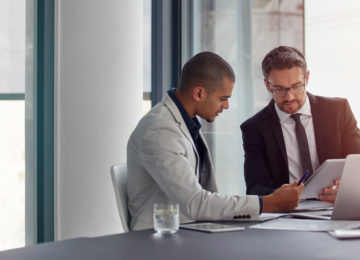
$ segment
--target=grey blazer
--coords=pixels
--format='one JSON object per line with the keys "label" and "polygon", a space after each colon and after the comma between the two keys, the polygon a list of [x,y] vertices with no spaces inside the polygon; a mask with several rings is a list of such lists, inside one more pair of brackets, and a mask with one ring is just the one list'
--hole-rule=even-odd
{"label": "grey blazer", "polygon": [[162,101],[158,104],[146,115],[140,121],[130,137],[127,146],[127,157],[128,175],[127,190],[129,199],[128,206],[131,218],[130,229],[135,230],[153,228],[153,204],[157,202],[170,201],[180,204],[180,223],[192,220],[231,220],[239,218],[246,218],[257,219],[259,214],[259,201],[258,196],[231,196],[219,194],[215,182],[213,166],[207,144],[200,132],[200,136],[205,144],[206,150],[201,176],[201,185],[198,181],[199,167],[199,156],[187,127],[176,105],[169,96],[165,95]]}

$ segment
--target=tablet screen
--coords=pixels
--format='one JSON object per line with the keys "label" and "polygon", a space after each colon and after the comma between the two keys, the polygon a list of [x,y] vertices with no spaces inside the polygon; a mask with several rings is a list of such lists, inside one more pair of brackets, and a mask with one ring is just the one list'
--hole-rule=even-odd
{"label": "tablet screen", "polygon": [[345,159],[328,159],[317,169],[316,169],[311,177],[304,183],[305,187],[303,193],[301,197],[303,199],[314,198],[318,198],[318,196],[322,191],[323,188],[329,187],[333,185],[333,181],[340,178],[342,174],[345,161]]}

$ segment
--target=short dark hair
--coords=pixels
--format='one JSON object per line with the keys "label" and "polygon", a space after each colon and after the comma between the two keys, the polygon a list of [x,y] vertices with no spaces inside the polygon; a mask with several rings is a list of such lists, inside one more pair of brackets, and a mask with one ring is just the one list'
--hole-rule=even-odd
{"label": "short dark hair", "polygon": [[304,55],[300,51],[293,47],[285,46],[280,46],[275,48],[268,53],[265,57],[262,62],[262,68],[263,74],[265,79],[268,79],[269,73],[274,69],[279,70],[292,68],[293,66],[297,66],[302,68],[304,72],[304,76],[307,71],[307,64]]}
{"label": "short dark hair", "polygon": [[216,54],[211,52],[201,52],[189,59],[183,67],[180,80],[179,87],[180,90],[188,90],[194,86],[199,85],[203,86],[208,92],[212,92],[219,84],[223,85],[222,84],[225,77],[235,83],[235,76],[234,72],[232,68],[223,58]]}

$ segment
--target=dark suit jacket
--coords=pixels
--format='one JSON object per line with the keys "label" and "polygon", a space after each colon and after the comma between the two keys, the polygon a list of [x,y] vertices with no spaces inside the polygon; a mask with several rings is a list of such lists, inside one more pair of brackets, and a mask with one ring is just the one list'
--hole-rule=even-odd
{"label": "dark suit jacket", "polygon": [[[279,119],[274,106],[273,99],[266,107],[243,123],[240,127],[242,131],[245,156],[244,172],[247,189],[247,194],[265,195],[271,193],[280,186],[285,183],[289,183],[289,176],[287,154],[285,144]],[[311,106],[318,157],[321,165],[327,159],[344,158],[349,154],[353,154],[360,153],[360,132],[348,102],[346,99],[338,98],[331,98],[316,96],[307,92]]]}

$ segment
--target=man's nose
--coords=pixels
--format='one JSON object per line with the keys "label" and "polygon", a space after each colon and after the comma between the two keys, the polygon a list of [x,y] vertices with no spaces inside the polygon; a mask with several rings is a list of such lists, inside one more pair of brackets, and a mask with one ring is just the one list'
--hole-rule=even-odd
{"label": "man's nose", "polygon": [[292,100],[294,98],[294,94],[291,92],[291,88],[289,88],[286,90],[285,99],[288,100]]}
{"label": "man's nose", "polygon": [[223,109],[228,109],[229,108],[229,104],[228,99],[225,103],[224,101],[222,108],[223,106]]}

